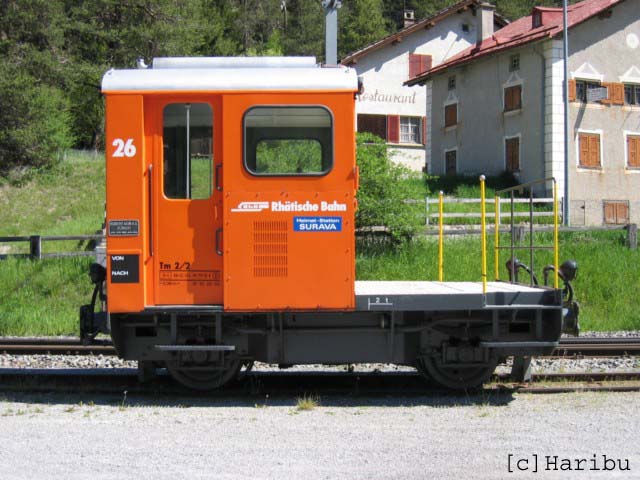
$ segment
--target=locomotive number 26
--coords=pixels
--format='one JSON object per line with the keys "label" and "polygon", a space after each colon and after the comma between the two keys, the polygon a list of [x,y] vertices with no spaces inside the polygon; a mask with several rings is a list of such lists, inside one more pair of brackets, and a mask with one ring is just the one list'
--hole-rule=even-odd
{"label": "locomotive number 26", "polygon": [[111,146],[117,147],[111,157],[131,157],[135,156],[137,149],[133,143],[133,139],[131,138],[124,140],[120,138],[115,138]]}

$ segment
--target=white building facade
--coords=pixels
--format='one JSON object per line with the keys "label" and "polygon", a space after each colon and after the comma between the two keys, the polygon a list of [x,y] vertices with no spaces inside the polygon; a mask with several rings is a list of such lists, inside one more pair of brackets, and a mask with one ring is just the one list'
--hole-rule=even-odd
{"label": "white building facade", "polygon": [[[392,158],[397,162],[417,171],[431,172],[431,137],[432,121],[427,112],[431,111],[431,87],[409,87],[402,84],[409,79],[443,62],[475,43],[477,39],[480,2],[476,0],[465,0],[432,16],[409,25],[400,31],[345,57],[341,63],[353,67],[363,80],[364,90],[356,99],[357,130],[370,132],[384,139],[391,148]],[[496,15],[494,19],[496,29],[505,25],[507,21]]]}
{"label": "white building facade", "polygon": [[[564,64],[562,41],[562,9],[535,7],[530,15],[515,21],[495,34],[487,35],[482,42],[411,80],[410,84],[423,84],[430,93],[433,122],[431,141],[433,174],[499,175],[506,171],[523,183],[549,177],[557,179],[559,195],[565,196]],[[568,155],[570,223],[574,225],[591,225],[640,223],[640,0],[584,0],[569,7],[569,82]]]}

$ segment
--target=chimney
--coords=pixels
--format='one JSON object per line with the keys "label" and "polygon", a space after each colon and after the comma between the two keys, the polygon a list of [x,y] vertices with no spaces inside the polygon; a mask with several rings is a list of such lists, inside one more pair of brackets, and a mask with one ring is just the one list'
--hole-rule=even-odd
{"label": "chimney", "polygon": [[414,10],[405,9],[403,13],[403,28],[406,28],[410,26],[415,24],[415,14]]}
{"label": "chimney", "polygon": [[494,17],[495,7],[494,5],[484,2],[478,6],[476,13],[477,29],[477,39],[476,43],[479,45],[486,39],[491,37],[494,32]]}

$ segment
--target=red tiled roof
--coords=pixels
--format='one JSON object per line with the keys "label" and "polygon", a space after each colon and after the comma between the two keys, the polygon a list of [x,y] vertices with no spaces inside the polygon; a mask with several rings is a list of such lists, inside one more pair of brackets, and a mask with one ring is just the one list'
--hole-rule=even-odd
{"label": "red tiled roof", "polygon": [[[514,48],[546,38],[550,38],[562,33],[563,27],[563,19],[562,8],[535,7],[534,11],[539,11],[544,19],[541,27],[533,28],[532,15],[520,18],[494,33],[491,37],[486,39],[479,45],[474,45],[447,60],[428,71],[424,72],[409,80],[404,84],[411,86],[422,83],[432,76],[454,66],[459,66],[489,55]],[[571,28],[611,8],[625,0],[585,0],[568,7],[568,27]]]}
{"label": "red tiled roof", "polygon": [[[461,10],[479,5],[481,0],[464,0],[451,6],[446,8],[431,16],[418,21],[412,25],[402,29],[397,32],[370,44],[357,51],[349,53],[339,62],[344,65],[349,65],[355,63],[359,58],[368,54],[378,49],[394,42],[401,41],[403,37],[428,28],[434,24]],[[507,19],[501,15],[495,14],[494,20],[497,25],[503,26],[509,23]]]}

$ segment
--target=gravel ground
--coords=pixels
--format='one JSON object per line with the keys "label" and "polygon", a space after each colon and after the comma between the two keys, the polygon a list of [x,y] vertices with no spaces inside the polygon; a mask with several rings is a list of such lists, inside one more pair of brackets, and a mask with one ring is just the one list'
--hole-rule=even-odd
{"label": "gravel ground", "polygon": [[[477,396],[377,397],[329,396],[315,399],[320,405],[307,412],[297,409],[297,397],[249,397],[221,399],[136,396],[122,397],[98,395],[27,395],[0,392],[0,479],[102,479],[125,478],[148,479],[402,479],[459,478],[498,479],[510,478],[571,479],[613,478],[640,479],[640,417],[637,411],[639,393],[579,393],[552,395],[482,394]],[[0,368],[109,368],[136,367],[136,362],[124,362],[114,357],[58,356],[0,356]],[[614,359],[534,360],[534,371],[593,371],[639,369],[639,358]],[[354,367],[359,371],[408,369],[371,363]],[[348,367],[302,366],[293,368],[344,370]],[[569,465],[573,470],[550,470],[557,455],[556,466]],[[605,467],[605,455],[614,471],[590,470]],[[609,336],[640,336],[640,332],[615,333]],[[261,371],[276,368],[265,364],[257,365]],[[509,364],[498,368],[508,372]]]}
{"label": "gravel ground", "polygon": [[[640,478],[640,433],[637,408],[640,393],[576,393],[553,395],[527,395],[366,398],[334,397],[319,399],[321,405],[309,411],[298,411],[295,398],[255,399],[151,398],[147,397],[123,398],[96,396],[26,396],[15,394],[0,399],[0,478],[5,479],[184,479],[456,479],[555,478],[559,479]],[[573,467],[591,468],[594,457],[596,468],[604,468],[604,454],[615,466],[615,471],[549,471],[545,456],[557,457],[557,467],[566,458]],[[534,454],[538,456],[538,473],[534,473]]]}

